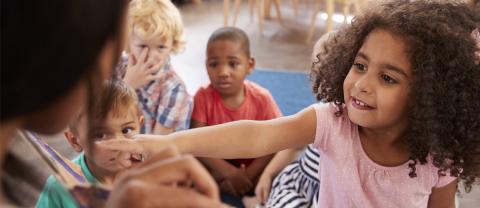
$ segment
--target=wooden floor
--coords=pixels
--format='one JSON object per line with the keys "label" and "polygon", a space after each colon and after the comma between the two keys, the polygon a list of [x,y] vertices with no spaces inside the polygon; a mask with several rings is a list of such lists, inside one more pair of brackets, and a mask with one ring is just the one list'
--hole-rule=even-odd
{"label": "wooden floor", "polygon": [[[305,43],[308,28],[312,12],[303,5],[299,8],[298,17],[294,17],[293,9],[287,0],[281,10],[284,21],[283,27],[277,22],[274,10],[272,9],[270,20],[266,19],[263,25],[264,30],[261,35],[258,28],[258,21],[256,15],[251,21],[246,1],[243,3],[236,26],[242,29],[246,32],[250,39],[252,55],[256,60],[256,67],[275,70],[302,71],[308,72],[311,66],[310,57],[314,42],[309,43]],[[199,86],[208,83],[205,66],[205,58],[206,44],[209,37],[213,31],[223,26],[223,1],[217,0],[205,0],[200,4],[183,4],[179,6],[184,20],[187,43],[186,48],[184,52],[172,57],[173,65],[180,74],[185,80],[188,90],[193,94]],[[320,36],[322,32],[321,26],[324,22],[319,20],[320,26],[316,34],[316,37]]]}

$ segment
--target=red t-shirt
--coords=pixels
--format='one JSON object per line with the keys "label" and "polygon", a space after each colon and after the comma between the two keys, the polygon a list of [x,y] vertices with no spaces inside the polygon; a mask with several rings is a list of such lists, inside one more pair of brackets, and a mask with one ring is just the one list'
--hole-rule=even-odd
{"label": "red t-shirt", "polygon": [[[235,109],[230,109],[224,106],[219,93],[210,85],[200,88],[195,95],[194,100],[194,106],[192,116],[192,120],[203,123],[209,126],[225,123],[238,120],[268,120],[282,116],[281,112],[272,96],[268,90],[250,81],[244,80],[245,98],[241,106]],[[233,160],[226,160],[238,167],[242,164],[249,165],[254,159],[237,159]]]}

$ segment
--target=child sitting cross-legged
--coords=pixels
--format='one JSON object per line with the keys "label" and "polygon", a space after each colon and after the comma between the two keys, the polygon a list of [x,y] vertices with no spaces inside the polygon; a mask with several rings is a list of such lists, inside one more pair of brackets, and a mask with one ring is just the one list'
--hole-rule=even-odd
{"label": "child sitting cross-legged", "polygon": [[[248,36],[241,29],[230,27],[217,29],[210,37],[207,44],[207,55],[206,66],[210,84],[198,90],[194,98],[194,107],[191,127],[195,128],[220,124],[238,120],[267,120],[280,117],[281,113],[276,103],[268,90],[244,78],[253,71],[255,61],[250,55]],[[222,192],[222,201],[242,208],[241,198],[249,193],[253,194],[253,190],[260,175],[272,156],[268,155],[251,159],[240,159],[228,160],[209,158],[200,158],[201,162],[209,169],[219,185]]]}

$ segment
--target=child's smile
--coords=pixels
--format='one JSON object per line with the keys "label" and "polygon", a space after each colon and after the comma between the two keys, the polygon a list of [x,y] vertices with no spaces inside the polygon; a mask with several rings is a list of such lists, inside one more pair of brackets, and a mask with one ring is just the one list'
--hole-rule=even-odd
{"label": "child's smile", "polygon": [[359,50],[350,70],[344,81],[344,98],[349,118],[355,123],[360,126],[368,128],[381,129],[385,130],[394,127],[404,126],[407,122],[407,104],[408,96],[410,91],[411,69],[410,61],[406,52],[407,50],[405,41],[387,30],[379,29],[375,29],[366,37],[362,46]]}
{"label": "child's smile", "polygon": [[375,108],[371,106],[361,100],[356,98],[352,96],[351,102],[352,106],[360,110],[372,110]]}

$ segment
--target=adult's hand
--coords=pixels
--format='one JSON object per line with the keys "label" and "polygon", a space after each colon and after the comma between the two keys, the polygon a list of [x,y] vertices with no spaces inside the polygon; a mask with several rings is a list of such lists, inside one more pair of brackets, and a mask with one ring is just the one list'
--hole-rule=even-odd
{"label": "adult's hand", "polygon": [[175,147],[170,146],[147,160],[140,166],[125,172],[118,177],[113,187],[106,205],[106,207],[225,207],[219,200],[219,191],[213,179],[198,161],[193,157],[189,155],[180,155]]}

